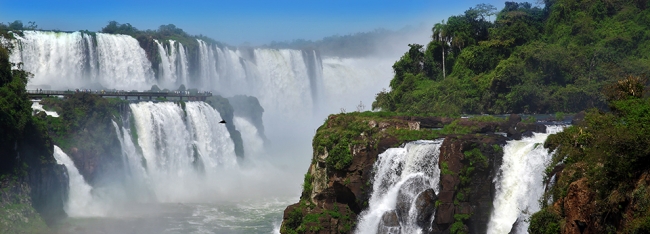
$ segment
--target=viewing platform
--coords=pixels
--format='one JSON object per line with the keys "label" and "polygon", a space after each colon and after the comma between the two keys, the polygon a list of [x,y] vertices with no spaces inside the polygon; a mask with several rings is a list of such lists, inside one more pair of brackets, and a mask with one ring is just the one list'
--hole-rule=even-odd
{"label": "viewing platform", "polygon": [[48,90],[43,90],[40,89],[36,90],[27,90],[28,97],[31,99],[41,99],[45,97],[63,96],[65,97],[70,96],[76,93],[89,93],[103,97],[123,98],[128,101],[129,97],[133,97],[130,100],[154,100],[158,98],[179,98],[180,100],[195,101],[205,101],[207,97],[213,96],[211,92],[181,91],[132,91],[112,90],[108,91],[104,90],[70,90],[66,91]]}

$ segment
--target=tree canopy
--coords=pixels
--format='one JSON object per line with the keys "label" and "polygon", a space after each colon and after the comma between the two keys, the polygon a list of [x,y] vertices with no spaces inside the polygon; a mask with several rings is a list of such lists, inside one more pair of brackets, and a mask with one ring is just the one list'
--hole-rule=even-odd
{"label": "tree canopy", "polygon": [[411,45],[410,49],[393,67],[395,74],[390,84],[391,90],[378,93],[372,108],[391,111],[441,115],[476,114],[576,112],[592,107],[607,108],[606,99],[600,91],[604,85],[626,75],[641,76],[650,72],[650,10],[643,1],[623,0],[611,2],[593,0],[586,2],[574,0],[548,0],[543,8],[530,3],[506,2],[494,19],[495,9],[492,5],[481,4],[433,26],[431,41],[428,45]]}

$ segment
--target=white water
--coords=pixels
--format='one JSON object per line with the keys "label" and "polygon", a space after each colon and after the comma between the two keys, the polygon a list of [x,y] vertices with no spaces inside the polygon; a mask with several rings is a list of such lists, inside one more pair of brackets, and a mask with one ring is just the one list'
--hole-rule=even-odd
{"label": "white water", "polygon": [[18,39],[18,49],[11,53],[12,62],[24,62],[24,69],[35,75],[28,83],[28,88],[41,87],[49,87],[53,89],[72,89],[90,86],[123,89],[144,89],[153,82],[153,73],[151,69],[151,64],[146,57],[145,52],[133,37],[122,35],[114,35],[99,33],[95,35],[96,45],[92,35],[84,34],[79,32],[67,33],[32,31],[24,31],[24,37],[15,35]]}
{"label": "white water", "polygon": [[498,175],[495,179],[496,189],[495,198],[493,202],[494,206],[490,220],[488,224],[488,229],[487,233],[492,234],[510,233],[515,222],[519,222],[514,233],[527,233],[529,224],[528,220],[532,214],[540,210],[539,201],[544,192],[544,188],[543,179],[544,171],[550,162],[552,155],[547,149],[543,147],[543,143],[549,135],[562,131],[565,126],[547,126],[547,133],[534,133],[534,136],[517,140],[508,141],[507,145],[504,148],[503,162]]}
{"label": "white water", "polygon": [[147,90],[154,84],[172,90],[183,84],[188,88],[213,91],[223,96],[230,96],[239,94],[256,96],[266,111],[265,122],[287,117],[305,120],[320,119],[328,114],[339,112],[341,108],[354,112],[361,101],[368,111],[376,93],[387,87],[393,75],[391,67],[396,58],[321,58],[317,51],[281,49],[240,49],[215,45],[196,39],[199,46],[194,58],[188,57],[186,46],[176,41],[155,41],[160,58],[157,77],[153,72],[152,65],[137,40],[129,36],[98,33],[88,34],[79,32],[65,33],[34,31],[25,31],[23,37],[17,36],[16,47],[9,58],[13,62],[23,62],[25,70],[35,74],[28,84],[29,89],[38,88],[60,90],[83,88],[100,89]]}
{"label": "white water", "polygon": [[54,157],[58,163],[64,165],[68,171],[69,183],[69,191],[68,200],[64,205],[64,209],[69,217],[91,217],[104,216],[105,207],[94,199],[92,193],[92,187],[88,185],[70,158],[56,145],[54,147]]}
{"label": "white water", "polygon": [[[439,150],[443,140],[437,140],[435,141],[419,141],[408,143],[403,148],[391,148],[380,154],[374,166],[373,190],[369,202],[369,209],[361,213],[356,232],[365,234],[376,233],[382,216],[386,212],[396,209],[397,198],[400,191],[407,196],[411,205],[405,223],[400,223],[400,227],[401,233],[420,233],[423,231],[416,225],[415,220],[417,216],[413,207],[414,200],[419,194],[427,189],[432,188],[437,195],[439,191],[439,183],[440,171],[438,167],[438,162]],[[410,186],[412,183],[418,183],[419,186]]]}
{"label": "white water", "polygon": [[324,113],[339,113],[343,107],[347,112],[357,111],[357,108],[361,102],[365,107],[361,111],[371,110],[371,106],[377,93],[379,93],[384,88],[388,89],[388,85],[393,77],[392,66],[395,60],[380,58],[323,58],[323,79],[324,95],[327,99],[322,108]]}
{"label": "white water", "polygon": [[167,48],[163,47],[163,46],[158,40],[154,40],[157,46],[161,59],[159,66],[159,73],[160,81],[165,87],[174,88],[178,88],[172,86],[176,84],[177,79],[176,68],[176,51],[174,47],[174,41],[170,39],[170,49],[168,54]]}
{"label": "white water", "polygon": [[252,157],[256,157],[262,154],[264,149],[264,141],[259,134],[257,128],[245,118],[235,116],[233,119],[234,124],[237,130],[240,131],[245,151],[245,157],[247,158]]}
{"label": "white water", "polygon": [[[215,185],[219,180],[219,170],[236,167],[236,157],[234,151],[234,145],[225,126],[217,123],[222,119],[217,111],[205,103],[201,102],[186,102],[185,113],[180,106],[169,102],[160,103],[141,102],[130,105],[138,135],[137,141],[142,150],[142,156],[145,161],[147,176],[142,180],[148,180],[156,200],[160,202],[178,202],[199,201],[219,188]],[[123,149],[131,168],[137,168],[140,164],[139,155],[132,155],[136,153],[128,147]]]}
{"label": "white water", "polygon": [[41,111],[46,113],[49,116],[55,117],[59,117],[58,113],[55,111],[48,111],[44,109],[42,105],[41,105],[39,100],[32,100],[32,106],[31,106],[34,111],[39,112]]}

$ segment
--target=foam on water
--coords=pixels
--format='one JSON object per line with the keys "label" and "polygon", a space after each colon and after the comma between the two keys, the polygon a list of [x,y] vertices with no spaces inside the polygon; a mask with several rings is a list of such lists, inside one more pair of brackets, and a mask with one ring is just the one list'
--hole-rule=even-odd
{"label": "foam on water", "polygon": [[547,126],[547,133],[536,133],[531,137],[524,138],[520,140],[510,140],[504,148],[503,162],[495,180],[496,188],[495,198],[493,202],[494,207],[488,225],[487,233],[493,234],[510,233],[515,222],[519,221],[518,225],[513,231],[516,233],[526,233],[529,225],[528,220],[532,214],[540,210],[539,201],[544,192],[544,186],[543,181],[544,171],[551,159],[552,153],[542,146],[544,142],[550,134],[554,134],[563,130],[564,126]]}
{"label": "foam on water", "polygon": [[437,140],[435,141],[419,141],[408,143],[403,148],[391,148],[380,154],[374,166],[373,190],[369,202],[369,208],[361,213],[356,231],[356,233],[368,234],[377,232],[381,218],[385,213],[396,209],[396,204],[398,201],[398,194],[402,193],[408,201],[402,201],[411,204],[409,208],[407,217],[399,217],[404,221],[400,223],[399,230],[403,233],[421,233],[422,231],[416,224],[415,220],[417,216],[416,211],[413,204],[416,197],[424,191],[430,188],[434,190],[437,195],[439,191],[439,185],[440,171],[438,167],[438,162],[439,150],[443,140]]}

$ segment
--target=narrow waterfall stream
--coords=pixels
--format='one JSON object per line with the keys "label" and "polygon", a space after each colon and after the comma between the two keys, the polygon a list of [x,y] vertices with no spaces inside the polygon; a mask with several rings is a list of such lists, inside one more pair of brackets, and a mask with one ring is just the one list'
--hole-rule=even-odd
{"label": "narrow waterfall stream", "polygon": [[[430,141],[423,140],[408,143],[402,148],[390,148],[380,155],[374,166],[373,190],[369,203],[370,208],[361,214],[357,228],[356,233],[375,233],[379,231],[383,233],[422,233],[422,222],[430,224],[434,216],[432,210],[427,214],[420,214],[415,207],[419,196],[431,195],[425,191],[432,190],[436,195],[439,190],[439,183],[440,171],[438,167],[438,159],[442,140]],[[382,224],[382,218],[396,215],[399,222],[398,226]]]}
{"label": "narrow waterfall stream", "polygon": [[539,200],[544,192],[544,185],[543,183],[544,171],[550,162],[553,153],[542,146],[549,135],[562,131],[565,126],[557,125],[548,125],[546,133],[536,133],[531,137],[527,137],[520,140],[511,140],[504,148],[503,162],[500,169],[499,173],[495,179],[496,188],[496,192],[493,204],[494,208],[488,226],[487,233],[492,234],[517,233],[528,233],[528,220],[532,214],[540,210]]}

